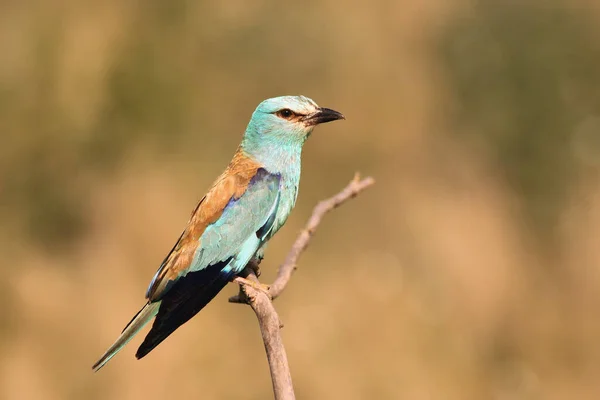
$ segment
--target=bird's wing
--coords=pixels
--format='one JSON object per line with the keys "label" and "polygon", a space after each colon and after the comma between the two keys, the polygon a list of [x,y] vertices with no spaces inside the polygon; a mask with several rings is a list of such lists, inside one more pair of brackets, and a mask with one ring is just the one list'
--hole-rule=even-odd
{"label": "bird's wing", "polygon": [[212,188],[200,202],[194,211],[188,225],[171,251],[164,260],[148,288],[146,296],[150,301],[160,300],[169,290],[176,281],[191,272],[203,270],[210,266],[229,261],[239,253],[247,240],[253,235],[265,236],[261,231],[273,222],[279,197],[279,174],[272,174],[259,166],[250,170],[226,172],[217,180]]}
{"label": "bird's wing", "polygon": [[[136,357],[141,358],[147,354],[180,326],[190,319],[212,300],[234,275],[242,270],[260,246],[274,224],[280,197],[279,185],[280,176],[259,168],[249,181],[243,193],[239,196],[232,195],[221,211],[220,216],[204,228],[195,250],[188,250],[184,247],[176,245],[174,252],[179,254],[167,257],[167,262],[159,271],[155,281],[151,284],[149,292],[149,304],[160,304],[152,328],[137,351]],[[208,195],[195,214],[199,213],[209,199]],[[184,251],[191,252],[183,258],[180,254]],[[180,241],[190,236],[184,232]],[[181,260],[188,260],[184,265]]]}
{"label": "bird's wing", "polygon": [[193,212],[188,225],[171,251],[161,265],[147,291],[148,302],[125,328],[117,340],[93,367],[97,371],[116,354],[136,334],[156,315],[153,326],[136,354],[137,359],[143,357],[174,331],[198,312],[223,288],[234,274],[240,272],[263,242],[273,226],[280,198],[279,184],[280,175],[271,174],[258,164],[238,153],[228,168],[218,179]]}

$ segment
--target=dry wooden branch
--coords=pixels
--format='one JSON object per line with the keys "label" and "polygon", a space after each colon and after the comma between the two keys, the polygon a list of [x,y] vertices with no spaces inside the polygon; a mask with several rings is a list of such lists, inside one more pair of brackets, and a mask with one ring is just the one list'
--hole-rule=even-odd
{"label": "dry wooden branch", "polygon": [[352,181],[340,192],[334,196],[318,203],[304,228],[296,240],[283,263],[279,268],[276,279],[270,287],[260,284],[256,275],[258,268],[257,261],[246,268],[246,278],[249,282],[240,284],[240,293],[230,298],[229,302],[249,304],[257,316],[269,364],[275,400],[291,400],[295,398],[286,352],[281,338],[280,329],[282,325],[278,315],[273,305],[272,300],[278,297],[288,284],[293,273],[296,269],[299,256],[307,247],[313,235],[325,214],[357,195],[362,191],[374,184],[374,179],[370,177],[361,180],[358,172]]}
{"label": "dry wooden branch", "polygon": [[297,267],[297,262],[301,254],[307,247],[312,237],[325,214],[334,209],[346,201],[354,197],[367,188],[375,183],[374,179],[371,176],[361,180],[358,172],[352,181],[340,192],[336,195],[328,199],[319,202],[315,207],[312,214],[305,227],[296,240],[282,265],[279,268],[276,279],[270,287],[269,292],[273,299],[277,298],[286,287],[293,273]]}

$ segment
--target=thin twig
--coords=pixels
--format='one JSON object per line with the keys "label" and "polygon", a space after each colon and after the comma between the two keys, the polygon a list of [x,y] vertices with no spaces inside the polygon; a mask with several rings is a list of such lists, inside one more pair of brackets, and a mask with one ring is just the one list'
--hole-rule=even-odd
{"label": "thin twig", "polygon": [[307,248],[312,237],[325,214],[334,209],[346,201],[356,196],[362,191],[374,184],[376,182],[371,176],[361,180],[359,174],[356,172],[354,179],[340,192],[334,196],[318,203],[313,210],[313,212],[305,227],[296,240],[283,263],[279,268],[276,279],[270,287],[270,295],[274,299],[280,295],[287,285],[293,273],[296,269],[298,260],[302,252]]}
{"label": "thin twig", "polygon": [[358,172],[352,181],[340,192],[334,196],[318,203],[304,228],[294,243],[283,263],[279,268],[277,276],[273,284],[268,287],[260,284],[256,276],[259,261],[255,260],[248,265],[245,272],[249,281],[247,284],[240,284],[240,291],[238,295],[231,297],[229,301],[235,303],[245,303],[250,305],[257,316],[269,364],[275,400],[294,400],[295,396],[286,352],[281,338],[280,329],[282,325],[278,315],[273,305],[272,300],[279,296],[288,284],[293,273],[297,267],[297,263],[300,255],[307,247],[312,237],[325,214],[352,198],[375,183],[374,179],[370,177],[361,180]]}

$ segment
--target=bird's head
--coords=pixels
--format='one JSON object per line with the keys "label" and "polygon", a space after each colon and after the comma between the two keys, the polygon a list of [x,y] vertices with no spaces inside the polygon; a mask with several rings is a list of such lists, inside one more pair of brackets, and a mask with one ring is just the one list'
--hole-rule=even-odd
{"label": "bird's head", "polygon": [[251,153],[264,153],[264,151],[272,151],[276,148],[289,149],[300,149],[307,138],[312,132],[316,125],[345,118],[342,114],[331,109],[319,107],[314,101],[304,96],[282,96],[265,100],[259,104],[254,112],[246,130],[242,144],[243,149]]}

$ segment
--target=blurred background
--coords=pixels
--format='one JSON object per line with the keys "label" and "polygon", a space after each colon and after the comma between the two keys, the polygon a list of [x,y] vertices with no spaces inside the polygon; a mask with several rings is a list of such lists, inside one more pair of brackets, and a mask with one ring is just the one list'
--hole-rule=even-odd
{"label": "blurred background", "polygon": [[308,1],[300,3],[228,1],[0,1],[0,272],[0,399],[264,399],[272,397],[267,364],[255,317],[249,308],[226,303],[238,289],[231,284],[201,313],[140,362],[133,355],[142,338],[137,336],[101,373],[93,374],[90,368],[143,303],[146,286],[185,225],[193,207],[228,162],[256,105],[267,97],[300,93],[347,115],[347,121],[318,128],[304,149],[302,183],[297,208],[285,227],[270,245],[263,266],[263,281],[270,281],[316,202],[340,190],[357,171],[376,177],[377,185],[328,216],[301,260],[300,268],[276,306],[285,325],[283,330],[298,399],[600,399],[600,90],[600,8],[594,0],[542,0]]}

